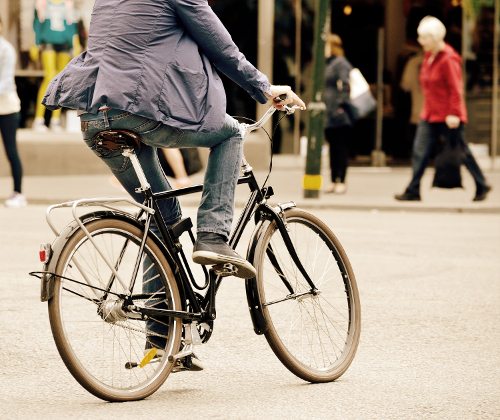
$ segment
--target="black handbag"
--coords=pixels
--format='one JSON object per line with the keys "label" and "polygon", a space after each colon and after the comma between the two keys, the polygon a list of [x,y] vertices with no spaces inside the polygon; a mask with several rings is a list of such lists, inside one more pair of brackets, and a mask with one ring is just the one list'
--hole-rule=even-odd
{"label": "black handbag", "polygon": [[457,130],[449,130],[449,135],[440,137],[438,144],[438,151],[434,161],[435,171],[432,185],[433,187],[450,189],[457,188],[463,188],[462,182],[461,171],[460,169],[463,161],[464,153],[461,143],[457,140]]}
{"label": "black handbag", "polygon": [[[180,148],[181,155],[182,155],[187,175],[191,175],[197,173],[203,169],[203,165],[201,161],[199,152],[197,148]],[[166,159],[164,154],[160,148],[158,148],[157,153],[159,160],[161,166],[166,175],[170,177],[174,177],[173,171]]]}

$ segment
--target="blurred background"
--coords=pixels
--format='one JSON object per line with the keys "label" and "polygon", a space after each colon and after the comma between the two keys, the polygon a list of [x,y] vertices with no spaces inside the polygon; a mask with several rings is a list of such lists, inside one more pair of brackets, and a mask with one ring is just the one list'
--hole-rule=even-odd
{"label": "blurred background", "polygon": [[[498,65],[495,61],[494,44],[495,16],[498,16],[497,0],[332,0],[328,20],[331,30],[342,37],[348,60],[363,73],[376,95],[377,83],[383,83],[383,112],[379,114],[381,146],[389,165],[407,164],[410,157],[414,126],[411,120],[411,93],[403,91],[400,86],[403,71],[409,59],[420,51],[416,39],[416,27],[421,18],[427,15],[434,15],[443,21],[447,28],[447,40],[463,57],[466,80],[466,97],[469,114],[466,136],[476,154],[483,155],[499,154],[500,144],[496,140],[498,128],[495,106],[495,77]],[[272,77],[274,84],[290,84],[309,101],[310,97],[314,23],[316,0],[210,0],[209,2],[247,58]],[[32,127],[36,110],[37,94],[44,75],[42,60],[37,60],[33,50],[36,35],[33,27],[35,0],[0,0],[0,13],[4,22],[4,35],[18,50],[18,62],[16,74],[17,89],[22,102],[21,127],[29,131]],[[370,117],[361,121],[355,127],[357,139],[350,152],[354,164],[368,164],[376,143],[377,112]],[[300,139],[306,132],[306,113],[302,113],[301,121],[284,120],[276,134],[273,147],[275,152],[285,154],[299,154]],[[257,110],[254,101],[234,83],[225,80],[228,100],[228,114],[255,118]],[[74,13],[80,50],[85,48],[93,0],[74,0]],[[73,114],[63,110],[62,128],[69,133],[79,131],[78,121]],[[50,112],[44,112],[45,124],[50,127]],[[30,136],[29,132],[22,132],[20,138]],[[57,3],[65,0],[50,0]]]}

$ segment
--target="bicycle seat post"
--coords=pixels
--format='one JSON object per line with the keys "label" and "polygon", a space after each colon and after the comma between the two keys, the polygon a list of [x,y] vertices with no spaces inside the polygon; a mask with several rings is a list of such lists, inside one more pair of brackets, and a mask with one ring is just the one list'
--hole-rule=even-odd
{"label": "bicycle seat post", "polygon": [[136,192],[143,192],[151,188],[149,182],[148,182],[141,165],[137,156],[133,148],[129,147],[123,149],[122,154],[123,156],[128,157],[131,161],[133,167],[138,177],[141,186],[135,189]]}

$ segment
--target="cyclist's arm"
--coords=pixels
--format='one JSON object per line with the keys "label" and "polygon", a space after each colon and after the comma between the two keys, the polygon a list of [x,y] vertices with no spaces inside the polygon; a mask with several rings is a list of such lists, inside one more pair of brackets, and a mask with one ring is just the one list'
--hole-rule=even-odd
{"label": "cyclist's arm", "polygon": [[248,92],[254,99],[265,104],[269,98],[265,94],[270,92],[271,87],[267,77],[253,66],[238,49],[227,30],[208,4],[207,0],[173,0],[177,14],[184,26],[203,52],[219,70]]}

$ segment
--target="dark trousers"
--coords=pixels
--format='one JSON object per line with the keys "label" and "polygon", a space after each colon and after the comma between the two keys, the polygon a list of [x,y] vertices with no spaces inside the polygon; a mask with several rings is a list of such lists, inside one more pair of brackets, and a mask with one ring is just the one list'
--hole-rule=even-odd
{"label": "dark trousers", "polygon": [[348,166],[349,154],[349,142],[351,138],[352,126],[342,126],[340,127],[330,127],[325,129],[325,137],[329,144],[329,152],[331,175],[331,181],[344,183],[345,181]]}
{"label": "dark trousers", "polygon": [[13,179],[14,191],[21,193],[22,173],[22,164],[17,149],[16,136],[19,120],[19,113],[13,113],[15,114],[0,115],[0,133],[3,140],[6,155],[10,165]]}
{"label": "dark trousers", "polygon": [[483,190],[487,184],[484,176],[469,148],[465,140],[464,131],[464,125],[462,124],[456,129],[449,129],[445,123],[429,123],[425,121],[421,121],[418,125],[414,141],[412,155],[412,164],[413,174],[410,183],[406,189],[406,193],[419,194],[420,190],[420,182],[435,146],[438,140],[443,137],[449,141],[452,139],[460,144],[464,153],[464,158],[463,163],[472,176],[475,182],[477,190]]}

